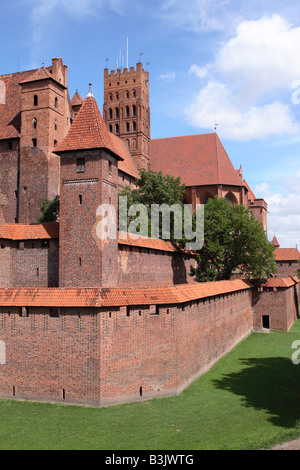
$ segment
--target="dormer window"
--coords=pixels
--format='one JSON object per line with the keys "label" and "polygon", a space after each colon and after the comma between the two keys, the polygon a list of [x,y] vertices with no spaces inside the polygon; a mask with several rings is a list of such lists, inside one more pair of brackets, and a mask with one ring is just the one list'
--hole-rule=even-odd
{"label": "dormer window", "polygon": [[34,95],[34,106],[37,106],[38,104],[38,96],[36,95]]}

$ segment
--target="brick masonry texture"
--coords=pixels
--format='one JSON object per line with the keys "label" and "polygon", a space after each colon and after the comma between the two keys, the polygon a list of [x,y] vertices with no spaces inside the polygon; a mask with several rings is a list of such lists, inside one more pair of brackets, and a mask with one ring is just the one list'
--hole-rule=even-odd
{"label": "brick masonry texture", "polygon": [[43,307],[29,307],[25,310],[20,307],[2,307],[0,316],[0,339],[5,345],[5,364],[0,365],[0,393],[2,398],[18,398],[93,405],[99,406],[179,393],[184,388],[250,332],[252,325],[251,290],[247,290],[178,305],[160,305],[158,309],[148,306],[138,306],[103,308],[60,308],[60,317],[53,317],[56,309]]}

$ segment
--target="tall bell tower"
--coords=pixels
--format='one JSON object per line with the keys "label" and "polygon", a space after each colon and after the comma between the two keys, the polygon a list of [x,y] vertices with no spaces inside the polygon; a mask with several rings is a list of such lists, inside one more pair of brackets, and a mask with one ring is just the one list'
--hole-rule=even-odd
{"label": "tall bell tower", "polygon": [[151,166],[150,131],[149,83],[149,72],[145,71],[141,62],[138,62],[135,67],[121,69],[110,71],[106,68],[104,71],[104,94],[103,117],[109,131],[121,138],[126,144],[138,168],[149,170]]}

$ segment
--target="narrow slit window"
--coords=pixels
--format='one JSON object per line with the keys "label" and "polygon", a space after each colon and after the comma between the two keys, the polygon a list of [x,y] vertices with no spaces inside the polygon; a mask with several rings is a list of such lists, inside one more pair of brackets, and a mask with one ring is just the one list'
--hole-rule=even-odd
{"label": "narrow slit window", "polygon": [[79,205],[82,205],[82,195],[79,195]]}
{"label": "narrow slit window", "polygon": [[36,95],[34,95],[34,106],[37,106],[38,104],[38,96]]}
{"label": "narrow slit window", "polygon": [[77,161],[77,168],[76,172],[79,173],[85,172],[85,159],[83,158],[78,158]]}

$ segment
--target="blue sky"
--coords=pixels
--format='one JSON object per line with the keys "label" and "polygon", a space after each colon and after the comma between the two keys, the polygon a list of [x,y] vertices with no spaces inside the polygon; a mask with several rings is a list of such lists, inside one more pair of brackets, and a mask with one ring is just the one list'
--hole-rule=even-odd
{"label": "blue sky", "polygon": [[62,57],[68,68],[68,81],[71,98],[77,89],[84,98],[88,94],[88,83],[93,83],[93,91],[101,111],[103,102],[103,70],[106,64],[113,70],[120,62],[126,66],[126,45],[128,37],[129,51],[129,66],[134,66],[140,58],[150,74],[151,136],[155,138],[211,132],[217,123],[217,131],[230,158],[236,168],[242,165],[244,177],[258,197],[264,197],[269,204],[268,235],[271,240],[275,233],[282,247],[300,247],[300,67],[299,55],[300,35],[300,4],[294,0],[252,0],[245,2],[238,0],[151,0],[13,0],[6,2],[1,0],[0,59],[0,74],[16,72],[51,64],[52,57]]}

